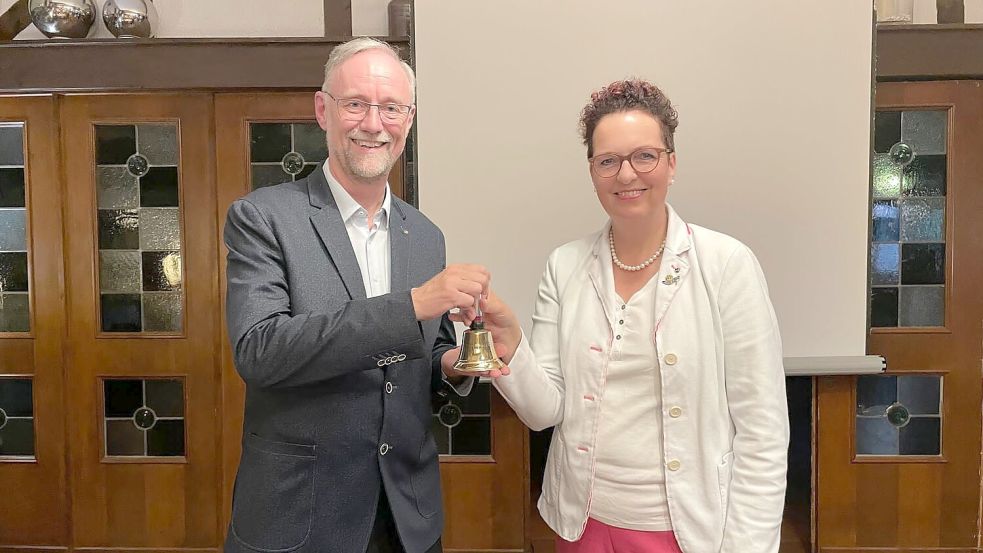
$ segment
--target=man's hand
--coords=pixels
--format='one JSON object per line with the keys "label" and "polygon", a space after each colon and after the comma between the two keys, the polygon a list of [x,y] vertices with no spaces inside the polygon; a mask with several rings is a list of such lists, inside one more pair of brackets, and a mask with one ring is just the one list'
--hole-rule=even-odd
{"label": "man's hand", "polygon": [[448,267],[419,287],[410,290],[417,321],[423,321],[438,318],[454,308],[468,309],[474,306],[476,298],[487,292],[491,277],[487,269],[481,265],[457,264]]}

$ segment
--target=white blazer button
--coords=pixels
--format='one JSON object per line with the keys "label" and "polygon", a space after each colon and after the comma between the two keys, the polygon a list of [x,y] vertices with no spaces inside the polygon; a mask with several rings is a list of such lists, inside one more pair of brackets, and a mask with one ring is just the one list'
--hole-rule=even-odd
{"label": "white blazer button", "polygon": [[678,357],[674,354],[672,353],[668,353],[664,358],[665,363],[668,365],[674,365],[678,362]]}
{"label": "white blazer button", "polygon": [[680,417],[682,413],[682,409],[678,406],[674,406],[669,410],[669,414],[671,418],[676,418]]}
{"label": "white blazer button", "polygon": [[671,471],[677,471],[681,468],[681,463],[677,460],[673,460],[668,463],[667,468]]}

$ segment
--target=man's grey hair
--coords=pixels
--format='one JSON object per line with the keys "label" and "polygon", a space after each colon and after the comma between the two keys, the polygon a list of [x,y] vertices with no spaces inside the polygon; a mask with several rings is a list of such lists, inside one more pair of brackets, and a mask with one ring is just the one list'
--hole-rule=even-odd
{"label": "man's grey hair", "polygon": [[346,61],[361,52],[376,49],[388,52],[400,63],[408,79],[410,86],[412,102],[415,103],[415,75],[413,69],[399,57],[399,52],[391,45],[383,41],[368,37],[358,37],[337,46],[333,48],[325,65],[322,92],[329,92],[329,85],[333,72]]}

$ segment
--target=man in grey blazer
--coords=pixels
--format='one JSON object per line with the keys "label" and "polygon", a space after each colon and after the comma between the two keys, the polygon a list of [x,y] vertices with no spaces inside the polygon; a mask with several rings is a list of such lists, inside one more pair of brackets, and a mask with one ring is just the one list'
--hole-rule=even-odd
{"label": "man in grey blazer", "polygon": [[430,396],[448,381],[466,393],[471,384],[451,369],[458,352],[448,310],[473,306],[476,296],[488,292],[489,272],[471,264],[445,267],[444,235],[425,216],[390,193],[386,177],[403,149],[415,113],[413,72],[386,43],[360,38],[334,48],[326,65],[324,88],[314,96],[318,122],[326,131],[330,159],[304,179],[257,190],[231,205],[224,233],[228,249],[227,322],[236,368],[247,385],[242,455],[235,485],[232,518],[225,545],[225,552],[308,552],[315,553],[439,552],[443,522],[437,450],[430,432]]}

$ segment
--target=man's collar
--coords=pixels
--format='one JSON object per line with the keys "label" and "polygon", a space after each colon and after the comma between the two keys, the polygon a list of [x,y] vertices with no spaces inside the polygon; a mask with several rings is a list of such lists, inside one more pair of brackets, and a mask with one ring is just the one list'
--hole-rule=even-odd
{"label": "man's collar", "polygon": [[[323,165],[323,172],[331,193],[334,198],[343,221],[347,223],[357,212],[363,208],[340,183],[333,175],[329,167],[329,163],[325,162]],[[386,223],[388,229],[391,210],[391,196],[390,187],[387,181],[385,189],[383,202],[380,207]]]}

